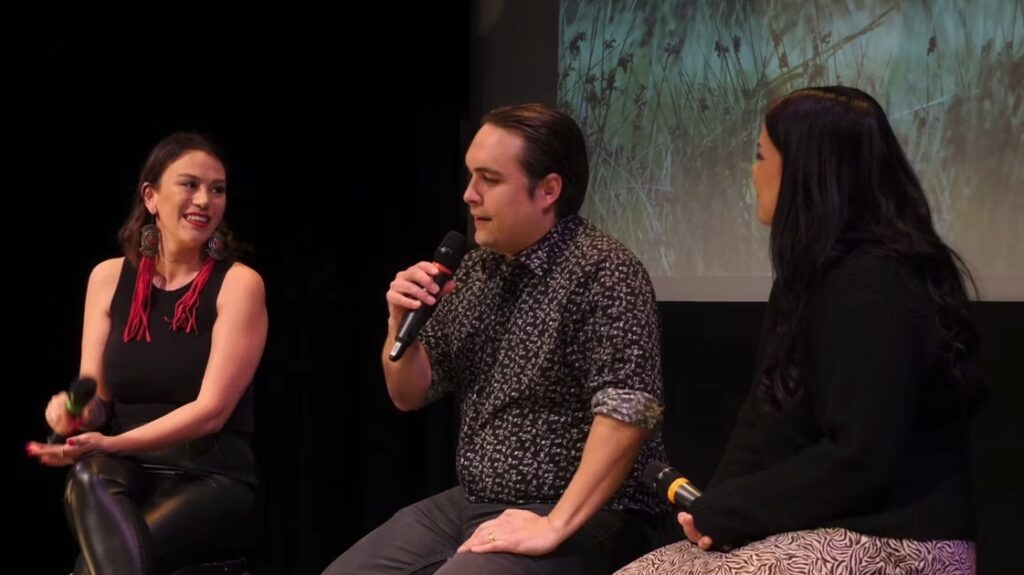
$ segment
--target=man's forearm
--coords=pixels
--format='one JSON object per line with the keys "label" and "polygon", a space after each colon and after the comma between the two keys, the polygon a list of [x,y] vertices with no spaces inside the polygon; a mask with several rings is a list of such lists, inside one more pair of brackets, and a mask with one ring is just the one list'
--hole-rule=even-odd
{"label": "man's forearm", "polygon": [[579,467],[565,492],[547,517],[552,526],[567,538],[573,534],[595,514],[616,492],[630,473],[640,449],[649,433],[649,429],[630,425],[604,415],[596,415],[584,447]]}
{"label": "man's forearm", "polygon": [[387,387],[390,398],[397,408],[403,411],[415,410],[423,406],[430,383],[431,373],[429,358],[423,345],[418,342],[414,342],[399,361],[395,362],[388,357],[395,340],[398,329],[398,322],[389,320],[389,328],[382,355],[382,363]]}

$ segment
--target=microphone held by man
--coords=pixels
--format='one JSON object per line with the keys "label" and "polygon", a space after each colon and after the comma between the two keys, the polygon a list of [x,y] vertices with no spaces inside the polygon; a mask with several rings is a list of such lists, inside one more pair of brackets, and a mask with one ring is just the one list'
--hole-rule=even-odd
{"label": "microphone held by man", "polygon": [[[438,272],[432,279],[438,288],[436,296],[438,300],[444,292],[444,288],[453,277],[467,250],[467,241],[464,235],[451,230],[446,236],[435,252],[432,264],[437,268]],[[409,347],[414,343],[419,332],[436,309],[437,301],[432,304],[420,301],[420,308],[409,310],[404,316],[395,338],[395,342],[387,357],[394,362],[400,360]]]}

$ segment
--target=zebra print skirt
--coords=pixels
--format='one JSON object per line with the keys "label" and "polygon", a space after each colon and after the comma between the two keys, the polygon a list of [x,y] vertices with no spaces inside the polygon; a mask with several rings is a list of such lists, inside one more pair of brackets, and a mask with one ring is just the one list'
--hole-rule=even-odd
{"label": "zebra print skirt", "polygon": [[617,571],[615,575],[802,575],[806,574],[939,575],[973,575],[975,571],[975,550],[973,542],[956,540],[944,541],[918,541],[873,537],[838,528],[825,528],[813,530],[778,534],[726,553],[701,551],[698,547],[687,541],[678,542],[653,551]]}

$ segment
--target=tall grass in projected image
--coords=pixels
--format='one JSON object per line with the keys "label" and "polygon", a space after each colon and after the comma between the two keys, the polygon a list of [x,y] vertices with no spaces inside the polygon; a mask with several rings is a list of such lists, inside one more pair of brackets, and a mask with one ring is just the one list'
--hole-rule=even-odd
{"label": "tall grass in projected image", "polygon": [[765,107],[772,98],[801,87],[829,84],[855,85],[874,95],[885,108],[927,192],[940,233],[962,252],[977,274],[1024,267],[1024,55],[1024,0],[907,0],[738,1],[734,0],[621,1],[562,0],[560,14],[559,103],[582,123],[590,146],[593,170],[585,214],[635,250],[654,276],[768,276],[767,229],[756,222],[750,168]]}

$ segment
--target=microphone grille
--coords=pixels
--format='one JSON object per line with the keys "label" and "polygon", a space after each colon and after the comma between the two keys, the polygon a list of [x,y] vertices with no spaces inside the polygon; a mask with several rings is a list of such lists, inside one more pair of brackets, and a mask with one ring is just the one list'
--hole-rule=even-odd
{"label": "microphone grille", "polygon": [[434,261],[446,267],[454,272],[458,267],[467,250],[467,238],[462,234],[455,231],[450,231],[438,247],[434,255]]}
{"label": "microphone grille", "polygon": [[649,487],[653,489],[657,489],[657,484],[659,479],[664,471],[670,467],[667,464],[656,461],[651,461],[645,468],[643,475],[643,482]]}
{"label": "microphone grille", "polygon": [[71,403],[75,405],[83,406],[89,402],[95,395],[97,388],[97,383],[95,379],[87,377],[75,379],[70,385],[68,393]]}

